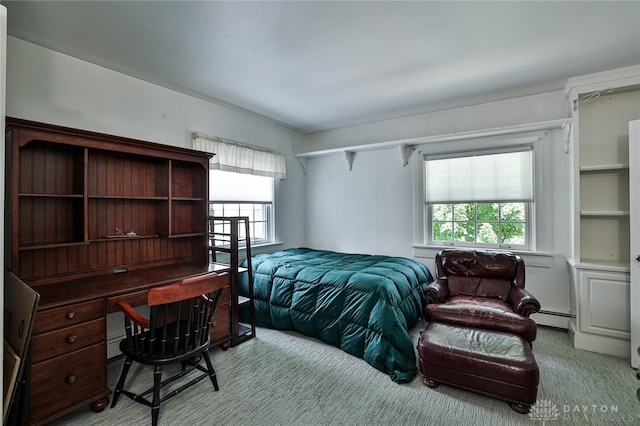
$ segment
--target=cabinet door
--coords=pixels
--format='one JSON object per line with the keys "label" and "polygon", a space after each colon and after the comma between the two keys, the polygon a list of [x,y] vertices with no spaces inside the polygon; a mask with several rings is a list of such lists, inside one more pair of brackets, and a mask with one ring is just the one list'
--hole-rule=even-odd
{"label": "cabinet door", "polygon": [[630,167],[629,171],[630,185],[630,275],[631,284],[630,293],[631,342],[631,364],[633,368],[640,368],[640,194],[640,120],[636,120],[629,123],[629,151]]}
{"label": "cabinet door", "polygon": [[580,320],[581,331],[622,339],[629,339],[630,332],[629,311],[629,275],[625,273],[613,272],[599,272],[591,270],[580,270],[579,277],[581,289],[581,304],[583,308]]}

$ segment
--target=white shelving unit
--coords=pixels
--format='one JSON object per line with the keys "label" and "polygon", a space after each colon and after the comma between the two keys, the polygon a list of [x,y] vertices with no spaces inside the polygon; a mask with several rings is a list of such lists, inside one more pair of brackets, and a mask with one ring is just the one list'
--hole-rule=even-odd
{"label": "white shelving unit", "polygon": [[629,205],[629,168],[640,166],[640,160],[629,157],[629,121],[640,118],[640,65],[617,70],[569,79],[565,89],[572,111],[573,121],[571,153],[573,160],[572,186],[573,210],[573,257],[568,260],[572,275],[570,336],[576,348],[628,358],[630,353],[630,224],[630,218],[637,206]]}

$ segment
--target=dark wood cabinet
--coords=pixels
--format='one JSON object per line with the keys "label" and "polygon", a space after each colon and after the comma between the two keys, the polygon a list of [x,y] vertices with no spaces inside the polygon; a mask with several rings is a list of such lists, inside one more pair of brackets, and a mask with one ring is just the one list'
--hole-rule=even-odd
{"label": "dark wood cabinet", "polygon": [[[147,290],[153,286],[170,284],[183,278],[213,271],[228,273],[231,269],[209,263],[208,236],[208,163],[211,154],[149,142],[11,118],[7,118],[6,147],[6,266],[41,295],[31,343],[30,416],[32,424],[44,424],[87,404],[97,411],[105,408],[110,393],[106,379],[106,315],[113,311],[117,300],[126,299],[136,306],[145,303]],[[215,319],[216,325],[212,330],[212,344],[228,345],[230,341],[230,292],[228,288]]]}

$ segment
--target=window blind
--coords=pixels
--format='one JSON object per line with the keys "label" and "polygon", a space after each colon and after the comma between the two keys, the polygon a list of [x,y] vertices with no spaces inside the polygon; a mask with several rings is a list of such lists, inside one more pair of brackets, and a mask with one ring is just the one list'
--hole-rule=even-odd
{"label": "window blind", "polygon": [[209,165],[211,170],[217,170],[271,177],[282,179],[286,178],[285,156],[279,153],[255,147],[251,147],[240,143],[213,136],[208,136],[201,133],[192,133],[192,145],[194,149],[215,154],[211,159]]}
{"label": "window blind", "polygon": [[485,153],[479,152],[472,155],[452,156],[445,158],[441,155],[432,157],[426,156],[426,168],[425,172],[426,184],[426,203],[449,203],[502,201],[527,202],[533,201],[533,181],[532,150],[528,147],[514,152]]}
{"label": "window blind", "polygon": [[273,202],[273,178],[262,176],[243,174],[239,174],[217,170],[210,170],[209,200],[213,201],[232,202],[239,202],[243,201],[248,202]]}

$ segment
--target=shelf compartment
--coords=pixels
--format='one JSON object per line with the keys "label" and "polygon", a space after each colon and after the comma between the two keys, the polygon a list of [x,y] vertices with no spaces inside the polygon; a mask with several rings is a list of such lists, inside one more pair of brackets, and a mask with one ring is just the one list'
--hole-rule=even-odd
{"label": "shelf compartment", "polygon": [[171,166],[171,196],[173,200],[204,200],[208,195],[204,192],[208,186],[194,183],[207,182],[208,176],[207,171],[197,164],[178,161],[172,161]]}
{"label": "shelf compartment", "polygon": [[23,194],[53,195],[66,194],[82,196],[84,189],[84,149],[63,144],[35,140],[27,144],[20,149],[19,169],[19,180],[18,193]]}
{"label": "shelf compartment", "polygon": [[581,211],[629,211],[629,174],[628,169],[620,169],[618,170],[604,170],[592,171],[588,173],[581,174],[580,179],[580,207]]}
{"label": "shelf compartment", "polygon": [[79,270],[86,269],[86,255],[88,243],[79,243],[77,244],[63,244],[51,246],[30,247],[20,251],[19,262],[18,266],[21,272],[21,279],[26,280],[36,279],[45,277],[60,276],[76,272]]}
{"label": "shelf compartment", "polygon": [[88,203],[88,236],[89,240],[106,239],[106,236],[118,234],[117,228],[124,233],[133,231],[142,236],[149,235],[160,235],[161,233],[157,222],[158,212],[163,203],[149,199],[142,200],[132,199],[91,198]]}
{"label": "shelf compartment", "polygon": [[582,216],[580,220],[580,249],[581,259],[589,259],[610,262],[627,262],[630,256],[629,239],[629,216]]}
{"label": "shelf compartment", "polygon": [[19,201],[18,222],[20,248],[28,247],[78,243],[84,242],[83,227],[76,225],[84,223],[83,199],[79,198],[55,197],[21,197]]}
{"label": "shelf compartment", "polygon": [[168,190],[166,178],[168,164],[168,160],[151,157],[133,155],[109,151],[97,150],[90,150],[88,163],[88,194],[94,197],[147,198],[168,198]]}
{"label": "shelf compartment", "polygon": [[[585,144],[581,141],[580,146],[580,162],[581,168],[585,167],[598,166],[605,164],[629,164],[628,147],[628,139],[621,140],[617,140],[617,135],[608,135],[601,140],[610,139],[613,141],[609,143],[603,143]],[[581,127],[581,139],[583,131]],[[582,118],[580,124],[583,125]]]}
{"label": "shelf compartment", "polygon": [[207,206],[204,201],[197,202],[189,201],[171,201],[171,218],[169,235],[171,236],[192,234],[203,235],[207,233],[207,221],[204,219]]}
{"label": "shelf compartment", "polygon": [[239,323],[238,326],[238,338],[242,340],[244,336],[244,338],[253,337],[253,328],[249,325],[243,323]]}

